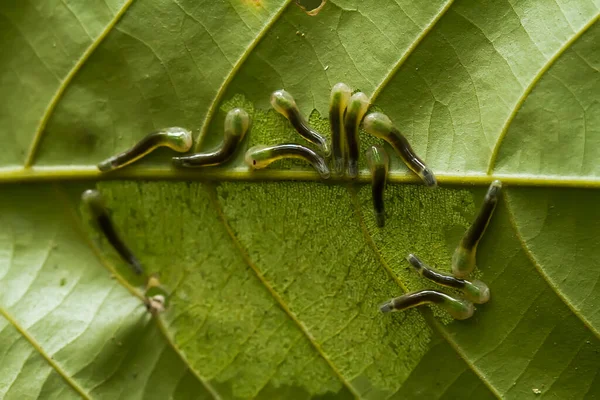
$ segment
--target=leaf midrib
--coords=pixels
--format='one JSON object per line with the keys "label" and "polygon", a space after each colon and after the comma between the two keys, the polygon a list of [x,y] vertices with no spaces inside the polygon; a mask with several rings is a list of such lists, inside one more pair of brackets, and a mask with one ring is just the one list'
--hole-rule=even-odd
{"label": "leaf midrib", "polygon": [[[282,170],[274,169],[254,170],[244,167],[227,168],[211,167],[191,170],[187,169],[181,170],[170,168],[135,166],[121,169],[108,173],[102,173],[94,166],[66,166],[64,167],[0,168],[0,183],[74,181],[127,180],[156,180],[205,181],[309,181],[338,184],[344,184],[349,182],[366,183],[371,183],[371,173],[367,170],[361,170],[357,179],[351,179],[347,177],[333,177],[325,181],[314,170]],[[574,176],[523,174],[489,174],[481,173],[448,174],[436,173],[437,182],[443,186],[487,186],[494,180],[501,180],[505,185],[519,187],[545,187],[580,188],[595,189],[600,188],[600,176],[590,176],[586,177]],[[415,184],[420,184],[421,180],[415,175],[409,172],[390,172],[387,179],[388,183]]]}

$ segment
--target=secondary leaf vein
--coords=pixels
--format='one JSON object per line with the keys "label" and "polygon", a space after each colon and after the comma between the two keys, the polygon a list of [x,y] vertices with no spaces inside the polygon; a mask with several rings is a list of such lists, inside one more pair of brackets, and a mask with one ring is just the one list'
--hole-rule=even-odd
{"label": "secondary leaf vein", "polygon": [[527,257],[547,284],[552,290],[564,303],[582,322],[599,340],[600,338],[600,332],[593,327],[590,322],[574,305],[569,299],[565,297],[559,289],[545,272],[542,267],[533,254],[526,242],[523,238],[517,225],[515,215],[512,209],[510,200],[506,189],[503,193],[504,203],[505,203],[510,223],[514,231],[516,237],[520,243],[523,250]]}
{"label": "secondary leaf vein", "polygon": [[598,12],[595,16],[558,49],[538,71],[517,101],[502,128],[494,148],[488,165],[487,174],[490,175],[494,171],[495,165],[501,145],[506,135],[511,124],[527,98],[542,77],[569,47],[597,22],[600,15]]}
{"label": "secondary leaf vein", "polygon": [[128,9],[134,0],[127,0],[109,23],[96,39],[89,46],[75,64],[63,80],[52,97],[37,127],[24,164],[25,169],[32,166],[46,126],[54,110],[68,86],[85,63]]}
{"label": "secondary leaf vein", "polygon": [[216,190],[213,185],[207,185],[207,190],[212,203],[224,228],[228,234],[231,240],[248,266],[253,270],[259,280],[271,295],[277,302],[290,319],[294,322],[315,349],[319,355],[328,365],[341,382],[355,397],[359,398],[360,396],[356,389],[348,382],[322,349],[320,345],[306,327],[291,310],[279,294],[265,278],[259,269],[252,261],[246,251],[236,237],[226,218],[218,200]]}
{"label": "secondary leaf vein", "polygon": [[0,313],[31,345],[48,363],[65,381],[70,386],[84,399],[91,399],[88,393],[73,380],[49,354],[47,354],[34,337],[29,334],[26,329],[19,324],[16,319],[5,310],[4,307],[0,307]]}

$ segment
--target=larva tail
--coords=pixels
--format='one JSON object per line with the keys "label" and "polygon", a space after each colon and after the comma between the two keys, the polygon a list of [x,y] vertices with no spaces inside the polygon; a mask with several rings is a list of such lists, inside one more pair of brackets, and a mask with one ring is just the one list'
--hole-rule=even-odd
{"label": "larva tail", "polygon": [[380,306],[380,311],[383,313],[388,313],[393,311],[394,309],[393,305],[391,301],[388,301]]}
{"label": "larva tail", "polygon": [[375,212],[375,217],[377,225],[379,228],[383,228],[385,224],[385,213],[383,212]]}

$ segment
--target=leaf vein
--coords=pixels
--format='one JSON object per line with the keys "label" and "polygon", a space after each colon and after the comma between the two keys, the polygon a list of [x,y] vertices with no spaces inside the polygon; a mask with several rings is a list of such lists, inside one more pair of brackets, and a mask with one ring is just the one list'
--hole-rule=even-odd
{"label": "leaf vein", "polygon": [[29,334],[26,329],[21,326],[13,316],[9,314],[7,310],[0,306],[0,314],[20,333],[22,337],[30,343],[30,344],[46,361],[65,381],[65,382],[83,398],[92,400],[87,392],[82,388],[71,378],[68,375],[61,367],[51,356],[47,354],[34,337]]}
{"label": "leaf vein", "polygon": [[371,105],[389,83],[403,64],[420,44],[448,10],[455,0],[448,0],[445,4],[416,39],[403,54],[398,61],[388,72],[380,83],[376,87],[370,99]]}
{"label": "leaf vein", "polygon": [[357,398],[360,396],[356,389],[348,382],[322,349],[320,345],[306,327],[291,310],[279,294],[265,278],[259,269],[252,261],[246,251],[236,237],[226,218],[218,200],[216,190],[213,185],[208,185],[207,189],[209,196],[218,215],[219,219],[231,240],[248,266],[253,270],[259,280],[279,305],[281,308],[296,325],[303,334],[309,341],[319,355],[328,365],[344,386]]}
{"label": "leaf vein", "polygon": [[537,72],[523,93],[519,98],[513,107],[513,109],[507,118],[501,130],[491,155],[487,170],[487,174],[490,175],[494,170],[500,148],[511,124],[519,111],[528,97],[542,77],[567,49],[589,29],[595,24],[600,16],[599,12],[557,50]]}
{"label": "leaf vein", "polygon": [[46,126],[53,112],[65,91],[73,79],[85,63],[128,9],[134,0],[127,0],[109,23],[96,39],[92,42],[65,77],[52,97],[37,127],[24,164],[25,169],[32,166]]}
{"label": "leaf vein", "polygon": [[196,141],[195,149],[199,151],[203,139],[206,134],[209,125],[226,90],[233,78],[250,54],[270,29],[283,13],[284,11],[293,0],[286,0],[281,7],[261,29],[258,34],[234,64],[232,69],[228,74],[218,90],[213,101],[210,106],[201,126],[199,135]]}
{"label": "leaf vein", "polygon": [[551,289],[563,302],[581,321],[599,340],[600,338],[600,332],[593,327],[588,319],[586,319],[573,303],[563,295],[559,289],[545,272],[533,254],[531,250],[522,236],[520,231],[517,225],[516,220],[507,191],[503,191],[504,204],[505,202],[510,223],[514,231],[515,235],[527,257],[544,280]]}

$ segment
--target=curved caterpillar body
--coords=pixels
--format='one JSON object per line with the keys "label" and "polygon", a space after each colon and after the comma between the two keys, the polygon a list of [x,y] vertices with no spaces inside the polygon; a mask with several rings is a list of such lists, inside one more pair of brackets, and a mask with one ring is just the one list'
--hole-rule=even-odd
{"label": "curved caterpillar body", "polygon": [[369,99],[364,93],[358,92],[351,96],[348,102],[344,118],[344,128],[346,137],[347,153],[348,158],[347,163],[347,172],[349,177],[356,178],[358,175],[359,143],[359,126],[369,106]]}
{"label": "curved caterpillar body", "polygon": [[452,257],[452,272],[456,277],[463,278],[469,275],[475,267],[476,263],[476,253],[478,244],[486,229],[496,207],[501,190],[502,184],[499,180],[495,180],[490,185],[478,214],[473,222],[461,240]]}
{"label": "curved caterpillar body", "polygon": [[123,167],[136,161],[159,147],[168,147],[178,152],[186,152],[191,148],[193,139],[191,132],[183,128],[177,127],[170,127],[159,131],[148,134],[131,148],[115,156],[109,158],[99,163],[97,167],[101,172],[106,172]]}
{"label": "curved caterpillar body", "polygon": [[304,116],[301,113],[294,99],[291,94],[284,90],[278,90],[273,92],[270,99],[271,104],[274,109],[288,119],[294,128],[302,137],[318,146],[322,150],[325,155],[329,155],[330,151],[327,141],[323,136],[311,128]]}
{"label": "curved caterpillar body", "polygon": [[454,319],[461,320],[469,318],[473,315],[475,309],[472,303],[466,300],[455,298],[445,293],[433,290],[422,290],[405,294],[405,295],[392,299],[380,306],[381,312],[385,313],[403,310],[429,303],[435,304],[447,311]]}
{"label": "curved caterpillar body", "polygon": [[378,227],[383,227],[385,222],[384,194],[389,166],[389,156],[383,147],[377,145],[373,145],[368,150],[366,155],[368,164],[372,175],[372,194],[374,211],[375,217]]}
{"label": "curved caterpillar body", "polygon": [[387,141],[394,149],[408,167],[420,177],[427,186],[432,187],[437,186],[437,182],[433,173],[419,157],[415,153],[407,140],[393,124],[391,120],[384,114],[377,112],[366,116],[363,122],[363,126],[366,131],[372,135]]}
{"label": "curved caterpillar body", "polygon": [[302,159],[309,162],[317,171],[321,176],[321,178],[326,179],[330,177],[330,171],[324,158],[316,152],[308,147],[293,143],[286,143],[272,146],[260,145],[254,146],[247,151],[245,155],[245,161],[248,166],[255,169],[261,169],[266,167],[273,162],[285,158],[295,158]]}
{"label": "curved caterpillar body", "polygon": [[444,274],[433,269],[424,263],[416,256],[410,253],[407,257],[407,261],[416,269],[418,273],[428,279],[441,285],[453,288],[460,289],[463,293],[466,299],[474,303],[481,304],[486,303],[490,298],[490,291],[487,285],[483,282],[479,280],[468,281],[466,280],[456,278],[450,275]]}
{"label": "curved caterpillar body", "polygon": [[141,264],[137,258],[121,239],[117,233],[104,202],[103,198],[100,191],[90,189],[83,192],[82,197],[82,202],[87,206],[94,218],[99,228],[109,242],[122,258],[122,259],[128,263],[137,275],[141,275],[143,271]]}
{"label": "curved caterpillar body", "polygon": [[345,83],[337,83],[332,89],[330,99],[329,118],[331,129],[331,143],[334,167],[334,172],[339,175],[343,175],[347,156],[346,153],[346,147],[344,131],[344,113],[351,95],[351,89]]}
{"label": "curved caterpillar body", "polygon": [[239,144],[243,139],[250,125],[250,118],[247,112],[240,108],[235,108],[227,113],[224,125],[224,138],[219,148],[210,152],[198,153],[187,156],[177,157],[173,157],[172,161],[174,165],[182,167],[191,167],[189,168],[217,165],[229,160],[235,152]]}

